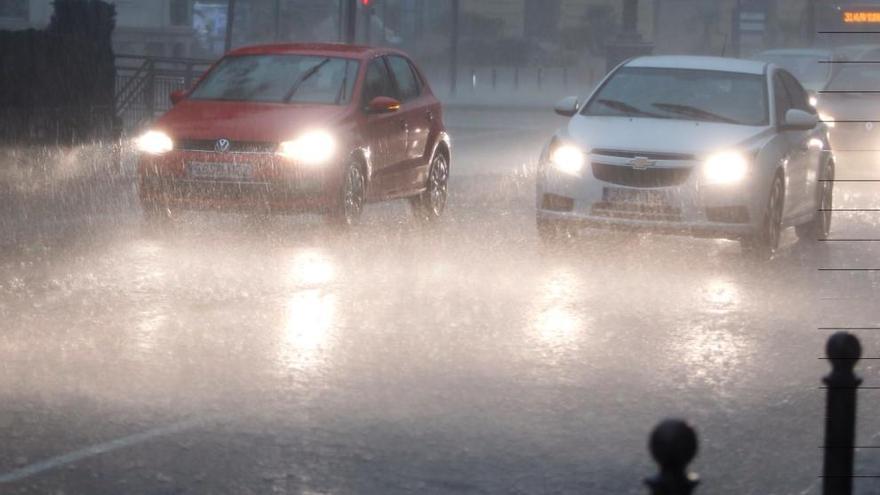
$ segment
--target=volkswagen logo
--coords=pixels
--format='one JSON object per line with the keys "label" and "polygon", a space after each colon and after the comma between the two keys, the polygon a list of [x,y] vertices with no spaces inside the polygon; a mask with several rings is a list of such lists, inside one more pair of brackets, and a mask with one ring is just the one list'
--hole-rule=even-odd
{"label": "volkswagen logo", "polygon": [[629,165],[636,170],[645,170],[651,166],[656,162],[645,157],[636,157],[629,161]]}
{"label": "volkswagen logo", "polygon": [[216,141],[215,146],[215,151],[220,153],[224,153],[228,151],[230,147],[231,143],[228,139],[222,138]]}

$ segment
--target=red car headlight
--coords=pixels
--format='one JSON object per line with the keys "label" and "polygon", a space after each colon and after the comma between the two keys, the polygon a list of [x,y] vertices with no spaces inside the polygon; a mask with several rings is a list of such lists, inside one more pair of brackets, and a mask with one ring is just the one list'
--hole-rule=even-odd
{"label": "red car headlight", "polygon": [[172,150],[174,146],[171,138],[166,134],[160,131],[151,130],[135,139],[135,143],[136,147],[139,151],[155,155],[160,155]]}
{"label": "red car headlight", "polygon": [[279,144],[278,154],[294,162],[309,165],[320,165],[329,161],[336,154],[336,141],[332,135],[325,131],[311,131],[293,140],[283,142]]}

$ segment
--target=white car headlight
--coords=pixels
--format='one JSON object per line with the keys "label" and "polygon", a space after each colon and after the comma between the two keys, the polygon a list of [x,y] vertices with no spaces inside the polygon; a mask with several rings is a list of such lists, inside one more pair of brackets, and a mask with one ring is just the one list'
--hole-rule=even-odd
{"label": "white car headlight", "polygon": [[323,164],[330,160],[334,155],[336,150],[336,142],[332,135],[324,131],[313,131],[305,134],[296,139],[280,143],[278,153],[286,158],[296,162],[311,165]]}
{"label": "white car headlight", "polygon": [[142,135],[135,140],[136,147],[139,151],[156,155],[167,153],[173,149],[173,141],[168,135],[160,131],[151,130]]}
{"label": "white car headlight", "polygon": [[550,153],[550,161],[555,168],[560,171],[572,175],[578,175],[582,170],[586,162],[586,157],[584,152],[576,146],[566,144],[558,147]]}
{"label": "white car headlight", "polygon": [[830,128],[834,128],[835,126],[834,117],[827,114],[826,114],[819,112],[818,115],[820,121],[824,123]]}
{"label": "white car headlight", "polygon": [[744,155],[738,152],[732,151],[725,151],[710,156],[703,165],[703,176],[706,183],[713,184],[730,184],[740,182],[746,177],[748,170],[748,161]]}
{"label": "white car headlight", "polygon": [[810,95],[808,99],[809,104],[814,107],[816,107],[818,104],[818,99],[816,96],[812,95]]}

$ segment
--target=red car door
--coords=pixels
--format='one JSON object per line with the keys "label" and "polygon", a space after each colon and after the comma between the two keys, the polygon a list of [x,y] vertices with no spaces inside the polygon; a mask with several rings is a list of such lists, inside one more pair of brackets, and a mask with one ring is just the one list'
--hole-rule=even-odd
{"label": "red car door", "polygon": [[407,138],[404,162],[397,174],[397,186],[401,192],[410,192],[424,186],[426,180],[429,157],[429,141],[434,119],[432,107],[434,100],[429,93],[423,91],[422,85],[410,61],[400,55],[391,55],[387,57],[388,65],[394,78],[402,104],[400,114],[406,120],[407,128]]}
{"label": "red car door", "polygon": [[[379,198],[393,194],[396,188],[394,176],[405,160],[407,124],[400,111],[388,113],[368,113],[366,121],[365,132],[372,155],[373,174],[370,189],[370,198]],[[400,99],[383,57],[378,57],[370,61],[366,70],[361,103],[366,112],[369,102],[373,99],[380,96]]]}

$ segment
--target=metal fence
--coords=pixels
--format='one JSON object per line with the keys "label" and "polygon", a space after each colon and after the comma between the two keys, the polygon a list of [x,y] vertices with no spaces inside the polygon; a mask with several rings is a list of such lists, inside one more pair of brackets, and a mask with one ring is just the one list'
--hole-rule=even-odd
{"label": "metal fence", "polygon": [[[827,390],[825,427],[823,449],[822,495],[851,495],[853,490],[853,478],[862,476],[854,474],[855,435],[857,392],[863,380],[854,373],[854,368],[861,355],[861,345],[857,337],[843,331],[830,336],[826,346],[826,356],[832,367],[831,373],[823,378],[823,389]],[[659,472],[645,481],[654,495],[690,495],[699,483],[697,475],[688,471],[687,466],[695,457],[698,447],[697,435],[694,429],[684,421],[672,419],[661,422],[653,431],[649,440],[649,449],[659,468]]]}
{"label": "metal fence", "polygon": [[115,111],[126,131],[131,131],[147,124],[171,106],[170,97],[172,92],[190,87],[210,66],[213,62],[209,60],[177,58],[151,57],[132,55],[116,55],[116,62],[117,75],[116,80]]}
{"label": "metal fence", "polygon": [[564,67],[472,67],[467,71],[465,85],[459,89],[480,91],[487,90],[506,90],[510,91],[525,90],[556,90],[574,88],[597,78],[596,74],[584,74],[581,70]]}
{"label": "metal fence", "polygon": [[441,94],[462,95],[474,94],[478,95],[489,94],[500,94],[513,96],[519,93],[544,92],[555,94],[567,94],[573,91],[591,86],[605,74],[601,71],[579,67],[551,66],[546,67],[536,66],[473,66],[463,67],[458,71],[454,86],[447,73],[442,68],[432,67],[423,67],[432,87]]}

